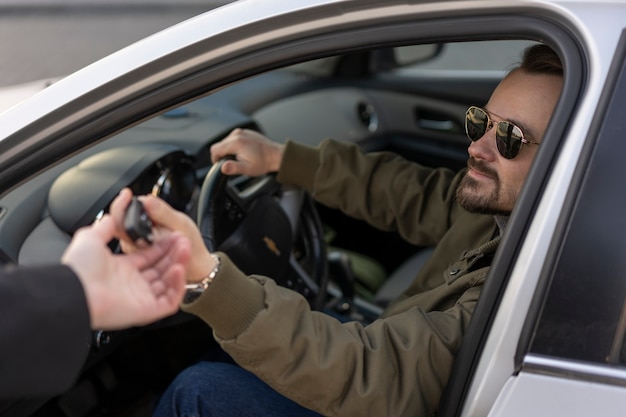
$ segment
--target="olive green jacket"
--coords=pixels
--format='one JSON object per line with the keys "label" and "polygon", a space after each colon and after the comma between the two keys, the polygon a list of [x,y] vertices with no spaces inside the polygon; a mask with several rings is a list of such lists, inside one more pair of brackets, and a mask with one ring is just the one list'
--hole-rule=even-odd
{"label": "olive green jacket", "polygon": [[364,155],[355,147],[325,140],[317,150],[288,142],[278,177],[282,183],[303,187],[318,201],[384,230],[397,231],[410,243],[428,246],[437,245],[430,259],[404,294],[388,308],[383,318],[365,326],[357,322],[342,323],[323,313],[311,311],[304,298],[264,277],[258,276],[245,277],[224,254],[220,271],[207,291],[193,303],[184,305],[183,309],[199,316],[213,328],[215,337],[226,351],[243,367],[253,372],[281,393],[307,407],[327,416],[426,416],[434,414],[450,372],[454,356],[459,348],[486,276],[490,260],[499,239],[491,240],[498,230],[493,217],[470,214],[455,204],[455,191],[463,173],[456,174],[448,170],[425,168],[388,153]]}

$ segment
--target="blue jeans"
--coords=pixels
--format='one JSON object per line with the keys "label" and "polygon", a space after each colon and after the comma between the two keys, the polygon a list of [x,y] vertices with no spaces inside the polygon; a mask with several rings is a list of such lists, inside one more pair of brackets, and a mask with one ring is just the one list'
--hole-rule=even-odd
{"label": "blue jeans", "polygon": [[179,374],[169,387],[161,398],[152,417],[274,417],[321,417],[319,414],[301,406],[280,394],[253,374],[232,363],[202,361],[188,368]]}

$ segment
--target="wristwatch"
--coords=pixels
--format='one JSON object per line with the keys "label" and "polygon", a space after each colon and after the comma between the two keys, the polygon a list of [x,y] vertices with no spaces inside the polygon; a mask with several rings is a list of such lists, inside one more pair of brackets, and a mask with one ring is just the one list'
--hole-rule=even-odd
{"label": "wristwatch", "polygon": [[186,291],[185,295],[183,299],[183,303],[187,304],[192,302],[198,298],[209,286],[219,271],[221,265],[221,261],[218,255],[214,254],[211,254],[215,261],[215,265],[208,275],[198,282],[186,284]]}

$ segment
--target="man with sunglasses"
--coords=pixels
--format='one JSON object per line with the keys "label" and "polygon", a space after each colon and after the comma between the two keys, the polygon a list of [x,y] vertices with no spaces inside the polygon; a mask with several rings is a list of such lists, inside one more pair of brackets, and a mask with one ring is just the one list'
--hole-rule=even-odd
{"label": "man with sunglasses", "polygon": [[[230,154],[237,158],[222,165],[223,173],[255,176],[275,171],[280,182],[305,188],[318,202],[339,209],[382,230],[395,231],[415,245],[436,247],[407,290],[386,310],[382,318],[366,326],[357,322],[342,323],[324,313],[312,312],[303,298],[263,277],[245,277],[223,252],[218,260],[204,249],[199,232],[191,220],[155,197],[143,197],[145,207],[154,222],[187,235],[195,246],[188,282],[206,281],[204,293],[181,307],[205,320],[212,327],[216,339],[239,366],[227,363],[202,362],[184,371],[167,390],[156,410],[156,416],[195,415],[227,416],[244,415],[327,415],[423,416],[434,415],[502,234],[561,92],[563,74],[559,58],[549,47],[538,45],[526,50],[521,64],[504,78],[483,108],[472,106],[466,112],[466,131],[470,141],[468,167],[461,172],[423,167],[387,152],[364,155],[356,146],[327,140],[315,149],[290,142],[282,146],[253,131],[238,129],[211,149],[214,162]],[[121,213],[129,199],[129,195],[114,202],[112,212]]]}

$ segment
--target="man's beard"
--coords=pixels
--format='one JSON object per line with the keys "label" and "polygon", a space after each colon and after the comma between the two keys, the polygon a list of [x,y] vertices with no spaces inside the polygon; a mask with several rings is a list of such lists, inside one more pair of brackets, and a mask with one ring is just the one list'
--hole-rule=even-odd
{"label": "man's beard", "polygon": [[468,167],[474,167],[478,170],[490,176],[493,180],[492,186],[485,186],[466,174],[460,183],[456,191],[456,198],[459,204],[466,210],[472,213],[489,215],[506,216],[510,215],[510,211],[502,209],[499,205],[501,185],[497,173],[486,166],[481,162],[471,158],[468,161]]}

